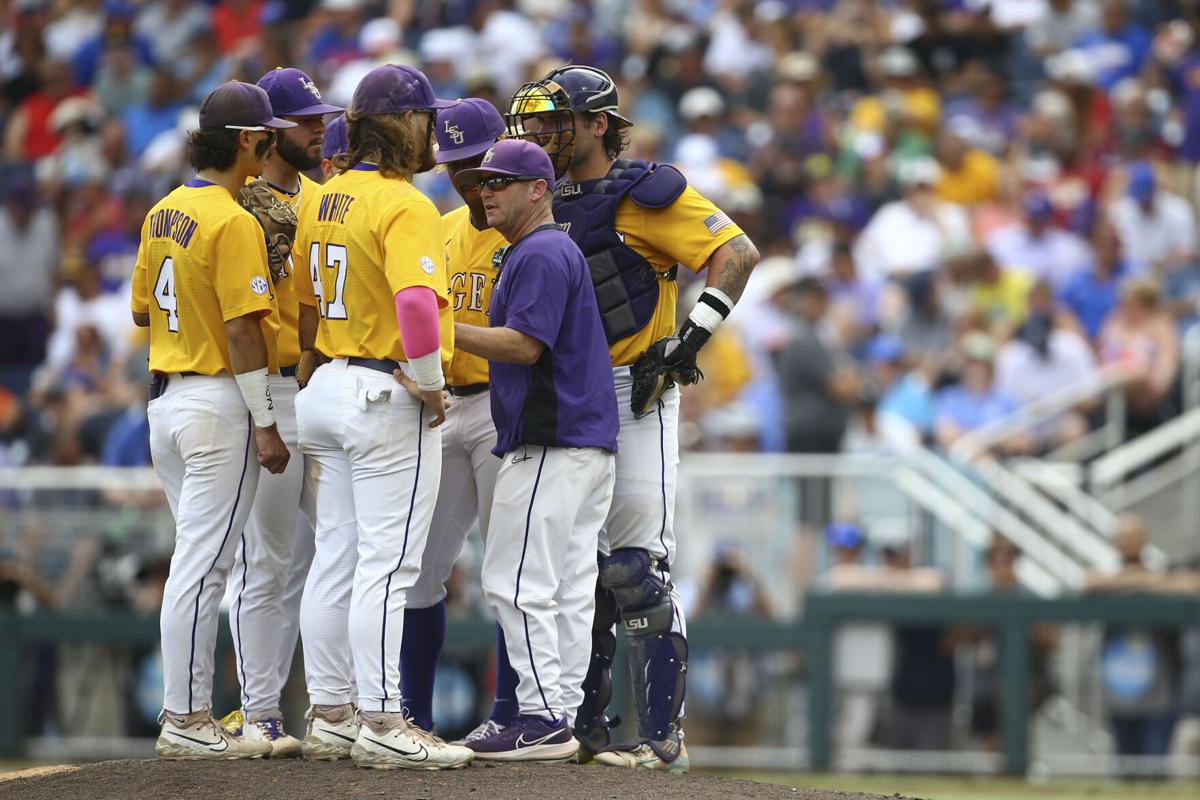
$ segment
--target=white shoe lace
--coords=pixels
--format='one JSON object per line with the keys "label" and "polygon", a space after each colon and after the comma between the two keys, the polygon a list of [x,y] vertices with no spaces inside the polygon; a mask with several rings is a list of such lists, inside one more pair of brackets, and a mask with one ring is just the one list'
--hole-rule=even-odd
{"label": "white shoe lace", "polygon": [[489,737],[499,733],[505,728],[492,719],[487,719],[468,734],[464,741],[469,743]]}

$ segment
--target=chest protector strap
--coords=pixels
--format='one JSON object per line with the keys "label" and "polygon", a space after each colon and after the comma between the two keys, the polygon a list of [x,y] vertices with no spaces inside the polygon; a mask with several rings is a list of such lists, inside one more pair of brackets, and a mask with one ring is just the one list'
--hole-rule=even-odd
{"label": "chest protector strap", "polygon": [[556,222],[568,226],[567,231],[587,258],[607,339],[610,345],[640,331],[652,318],[659,299],[659,281],[676,279],[678,264],[663,272],[656,271],[646,258],[625,243],[615,227],[615,218],[619,204],[626,195],[640,206],[653,209],[668,207],[682,194],[687,184],[682,174],[673,167],[643,161],[617,160],[604,178],[577,184],[562,184],[554,194],[554,214]]}

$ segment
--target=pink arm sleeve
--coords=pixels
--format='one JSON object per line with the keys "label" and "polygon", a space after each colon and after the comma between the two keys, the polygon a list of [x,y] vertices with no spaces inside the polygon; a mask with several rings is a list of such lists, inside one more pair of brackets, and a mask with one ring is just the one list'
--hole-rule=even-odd
{"label": "pink arm sleeve", "polygon": [[413,286],[402,290],[395,295],[396,313],[406,358],[412,360],[440,350],[440,331],[438,313],[437,297],[432,289],[422,286]]}

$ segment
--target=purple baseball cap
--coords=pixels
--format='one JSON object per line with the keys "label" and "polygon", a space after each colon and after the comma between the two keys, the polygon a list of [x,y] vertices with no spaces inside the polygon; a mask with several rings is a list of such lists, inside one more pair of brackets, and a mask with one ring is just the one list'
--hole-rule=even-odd
{"label": "purple baseball cap", "polygon": [[305,116],[341,112],[343,108],[325,103],[316,85],[307,74],[296,68],[277,68],[262,76],[256,84],[267,92],[275,114],[282,116]]}
{"label": "purple baseball cap", "polygon": [[480,98],[466,98],[450,108],[441,110],[438,114],[435,132],[438,149],[436,156],[437,163],[442,164],[472,157],[484,152],[499,140],[506,130],[506,125],[500,114],[490,102]]}
{"label": "purple baseball cap", "polygon": [[530,141],[518,139],[505,139],[497,142],[486,151],[480,167],[460,172],[458,176],[474,175],[482,179],[487,175],[505,175],[521,178],[545,180],[551,192],[555,187],[555,172],[549,156],[541,147]]}
{"label": "purple baseball cap", "polygon": [[219,86],[206,97],[199,110],[199,125],[202,130],[229,128],[241,129],[264,128],[292,128],[297,124],[275,117],[270,98],[265,90],[256,85],[237,81],[230,81]]}
{"label": "purple baseball cap", "polygon": [[363,77],[354,92],[350,110],[358,117],[374,115],[399,113],[411,110],[444,109],[453,106],[458,101],[436,99],[430,81],[420,70],[404,65],[387,64],[376,68]]}
{"label": "purple baseball cap", "polygon": [[348,136],[345,115],[343,114],[338,116],[326,125],[324,134],[323,157],[330,158],[348,152]]}

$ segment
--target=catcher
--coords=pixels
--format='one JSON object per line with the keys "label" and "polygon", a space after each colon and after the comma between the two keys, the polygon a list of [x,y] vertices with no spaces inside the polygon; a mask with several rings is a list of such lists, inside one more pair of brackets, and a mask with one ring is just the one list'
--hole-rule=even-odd
{"label": "catcher", "polygon": [[[604,71],[570,64],[518,89],[506,114],[510,136],[535,140],[550,154],[561,180],[555,193],[554,214],[587,257],[609,346],[620,416],[614,499],[600,536],[601,552],[591,662],[573,729],[585,749],[603,764],[683,772],[689,767],[681,729],[687,659],[686,624],[669,572],[676,551],[673,518],[678,455],[679,390],[676,385],[697,382],[696,355],[739,298],[759,257],[754,245],[730,218],[692,188],[674,167],[621,159],[632,123],[618,111],[617,87]],[[615,640],[613,626],[619,618],[625,626],[638,727],[638,739],[624,745],[610,745],[608,707]],[[707,286],[678,333],[674,333],[678,287],[675,280],[679,265],[694,271],[707,270]]]}
{"label": "catcher", "polygon": [[313,547],[312,500],[305,488],[306,460],[297,445],[295,396],[315,367],[315,344],[318,316],[307,254],[291,255],[299,214],[317,199],[322,188],[302,174],[321,165],[326,115],[344,110],[324,102],[314,82],[299,69],[283,68],[267,72],[257,83],[266,92],[276,115],[295,125],[277,135],[260,177],[241,188],[239,202],[258,220],[264,232],[271,280],[279,312],[274,318],[280,370],[269,378],[280,434],[292,455],[285,473],[260,479],[249,519],[240,535],[227,595],[240,692],[240,708],[221,720],[227,728],[248,740],[271,744],[271,757],[300,756],[301,742],[285,732],[279,698],[293,662],[299,627],[299,588],[308,569]]}

